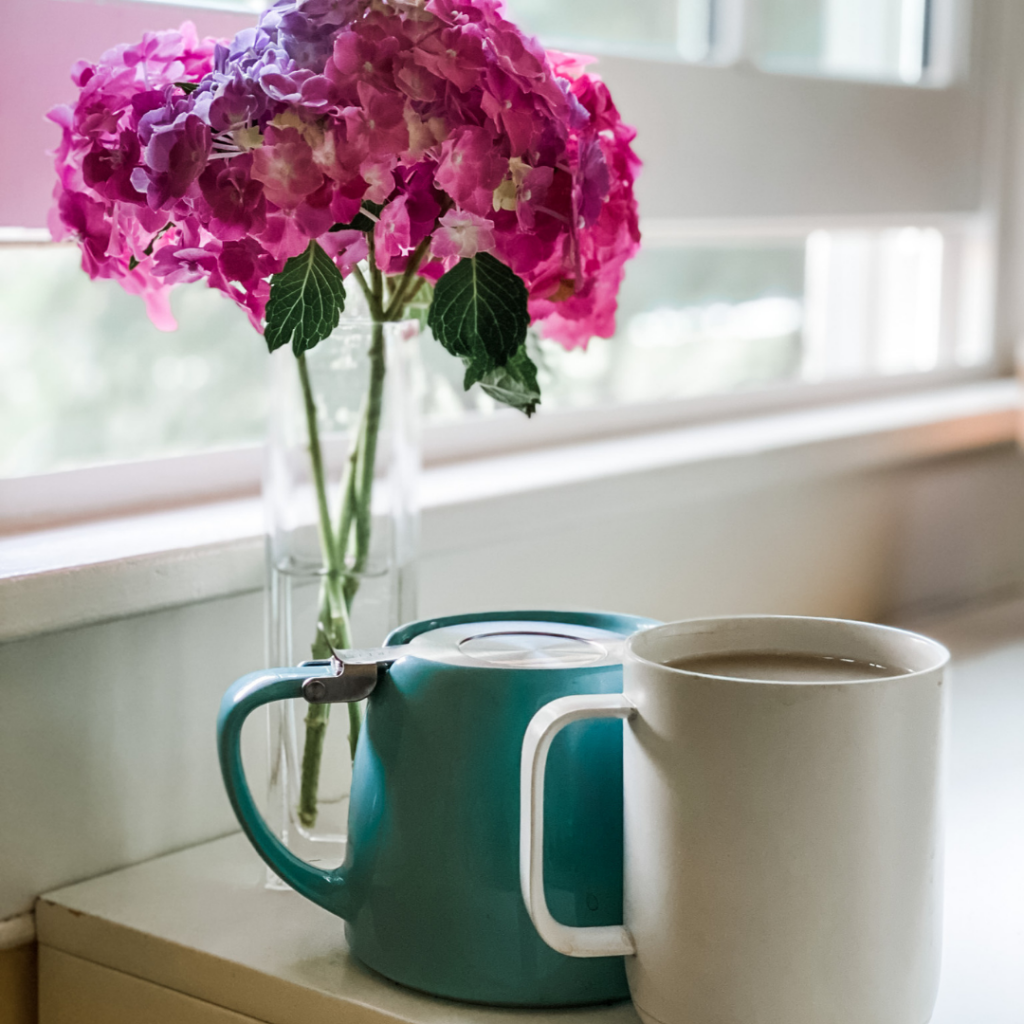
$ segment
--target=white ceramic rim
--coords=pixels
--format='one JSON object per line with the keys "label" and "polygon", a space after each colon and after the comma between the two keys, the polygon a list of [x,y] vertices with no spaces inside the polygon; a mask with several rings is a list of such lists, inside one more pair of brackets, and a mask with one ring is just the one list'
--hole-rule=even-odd
{"label": "white ceramic rim", "polygon": [[[922,634],[896,627],[876,623],[830,617],[760,614],[697,617],[665,623],[638,631],[630,636],[625,643],[624,659],[663,670],[676,675],[754,685],[796,685],[805,686],[824,685],[831,686],[911,680],[946,670],[952,658],[949,650],[939,642]],[[857,679],[823,681],[819,683],[778,680],[761,680],[699,672],[669,665],[637,652],[636,648],[659,636],[678,636],[699,634],[699,629],[686,630],[679,627],[696,627],[721,623],[763,623],[767,622],[796,623],[816,623],[822,626],[835,625],[890,638],[913,641],[933,653],[933,661],[919,668],[906,670],[890,676],[874,676]],[[807,653],[790,648],[792,653]],[[764,650],[752,647],[748,650]]]}

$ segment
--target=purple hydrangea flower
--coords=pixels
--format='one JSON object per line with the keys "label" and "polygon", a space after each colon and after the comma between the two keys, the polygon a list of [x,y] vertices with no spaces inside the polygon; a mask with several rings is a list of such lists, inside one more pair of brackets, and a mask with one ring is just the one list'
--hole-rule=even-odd
{"label": "purple hydrangea flower", "polygon": [[403,274],[416,251],[419,275],[434,281],[468,252],[489,251],[525,281],[532,319],[568,347],[611,333],[622,266],[639,248],[639,231],[633,183],[640,164],[632,150],[633,131],[623,124],[602,81],[585,71],[585,59],[547,51],[503,18],[498,0],[280,0],[231,41],[199,40],[188,23],[177,32],[149,33],[137,45],[114,47],[96,63],[81,62],[72,69],[77,101],[50,113],[61,131],[53,231],[78,237],[89,274],[115,278],[144,297],[155,319],[170,324],[166,293],[172,283],[201,278],[233,298],[258,326],[269,294],[268,277],[316,239],[345,275],[368,251],[364,232],[336,229],[368,209],[377,222],[373,231],[378,267],[387,274]]}

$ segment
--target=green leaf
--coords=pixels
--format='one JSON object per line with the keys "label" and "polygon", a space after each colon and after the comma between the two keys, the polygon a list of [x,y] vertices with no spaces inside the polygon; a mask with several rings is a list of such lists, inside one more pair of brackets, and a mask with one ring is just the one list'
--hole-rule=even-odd
{"label": "green leaf", "polygon": [[345,288],[339,269],[317,242],[311,241],[304,254],[288,259],[283,270],[272,277],[270,295],[266,310],[265,340],[271,352],[290,342],[296,357],[312,348],[336,329],[345,301]]}
{"label": "green leaf", "polygon": [[[383,208],[383,204],[379,204],[368,201],[363,201],[361,209],[348,224],[336,224],[329,228],[329,232],[337,232],[345,230],[356,230],[367,232],[374,230],[375,222],[374,217],[378,218]],[[372,216],[367,216],[367,210]]]}
{"label": "green leaf", "polygon": [[494,399],[521,411],[529,417],[535,412],[541,396],[537,378],[537,368],[531,359],[524,344],[504,366],[488,373],[480,381],[481,388]]}
{"label": "green leaf", "polygon": [[181,82],[176,82],[175,85],[187,94],[191,93],[199,87],[199,83],[196,83],[183,81]]}
{"label": "green leaf", "polygon": [[481,253],[471,258],[465,258],[438,280],[428,316],[428,325],[444,348],[464,361],[467,368],[463,384],[466,389],[495,371],[506,366],[524,343],[529,322],[525,284],[511,269],[489,254]]}
{"label": "green leaf", "polygon": [[364,232],[372,231],[375,225],[373,221],[363,213],[359,212],[355,216],[352,221],[344,224],[340,223],[332,225],[328,230],[331,232],[338,232],[346,230],[356,230]]}
{"label": "green leaf", "polygon": [[153,253],[154,247],[159,238],[174,226],[173,222],[169,222],[160,229],[157,232],[143,251],[145,256],[151,256]]}

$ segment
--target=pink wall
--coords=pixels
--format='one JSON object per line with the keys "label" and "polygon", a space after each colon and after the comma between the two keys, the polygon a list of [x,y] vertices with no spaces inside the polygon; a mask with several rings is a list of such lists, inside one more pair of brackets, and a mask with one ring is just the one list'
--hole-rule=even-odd
{"label": "pink wall", "polygon": [[236,15],[171,5],[134,2],[99,2],[95,0],[0,0],[0,38],[3,52],[0,67],[0,226],[45,227],[53,183],[51,159],[46,153],[58,142],[58,129],[44,118],[47,110],[58,103],[71,101],[75,91],[67,72],[77,59],[96,59],[112,45],[139,40],[145,31],[176,27],[185,19],[194,21],[201,35],[228,36],[255,21],[256,15]]}

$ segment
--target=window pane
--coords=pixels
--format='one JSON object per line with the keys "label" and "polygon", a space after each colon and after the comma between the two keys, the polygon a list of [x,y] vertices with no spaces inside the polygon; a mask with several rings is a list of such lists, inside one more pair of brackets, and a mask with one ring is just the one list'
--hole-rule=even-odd
{"label": "window pane", "polygon": [[920,80],[926,66],[931,0],[760,0],[757,10],[756,57],[759,64],[769,70],[915,83]]}
{"label": "window pane", "polygon": [[[670,400],[764,388],[784,383],[812,383],[982,365],[991,358],[991,243],[981,226],[967,222],[960,229],[910,226],[881,229],[820,230],[786,239],[673,241],[672,231],[652,225],[643,251],[626,267],[614,339],[592,338],[587,349],[568,352],[550,341],[533,342],[543,392],[542,411]],[[109,281],[88,281],[74,246],[0,246],[0,477],[86,464],[179,453],[263,440],[267,365],[264,343],[235,305],[200,283],[176,288],[173,300],[180,327],[174,334],[159,333],[148,323],[141,300]],[[463,364],[429,340],[423,347],[427,425],[493,412],[497,404],[477,387],[462,391]]]}
{"label": "window pane", "polygon": [[[554,342],[534,342],[545,410],[649,402],[745,391],[786,383],[817,383],[983,365],[991,358],[989,242],[974,225],[957,230],[928,227],[822,230],[789,239],[705,244],[648,244],[628,266],[620,294],[615,338],[592,338],[586,350],[566,351]],[[436,346],[428,346],[428,416],[440,421],[494,408],[494,401],[474,388],[468,395],[461,391],[461,369]]]}
{"label": "window pane", "polygon": [[[656,401],[736,391],[800,377],[803,354],[802,335],[805,247],[802,239],[767,244],[648,246],[628,266],[620,292],[616,334],[612,339],[592,338],[586,349],[567,351],[555,342],[534,339],[532,355],[538,364],[544,410]],[[438,346],[428,346],[428,418],[447,420],[496,407],[492,399],[475,388],[465,395],[461,388],[461,364],[452,364]]]}
{"label": "window pane", "polygon": [[543,347],[545,400],[550,407],[660,400],[733,391],[796,377],[800,373],[804,264],[804,245],[798,241],[768,245],[649,247],[629,265],[620,295],[617,336],[613,339],[593,339],[587,351],[568,352],[550,343]]}
{"label": "window pane", "polygon": [[165,455],[262,440],[265,414],[266,351],[263,341],[234,304],[202,285],[180,287],[174,291],[173,304],[180,327],[175,333],[158,332],[149,322],[141,298],[126,293],[114,281],[90,281],[80,268],[80,254],[75,246],[0,246],[0,477],[36,473],[70,466]]}
{"label": "window pane", "polygon": [[527,31],[540,37],[546,45],[632,52],[645,56],[698,61],[707,58],[713,27],[712,23],[715,0],[642,0],[636,3],[623,3],[619,0],[507,0],[505,5],[508,17]]}

